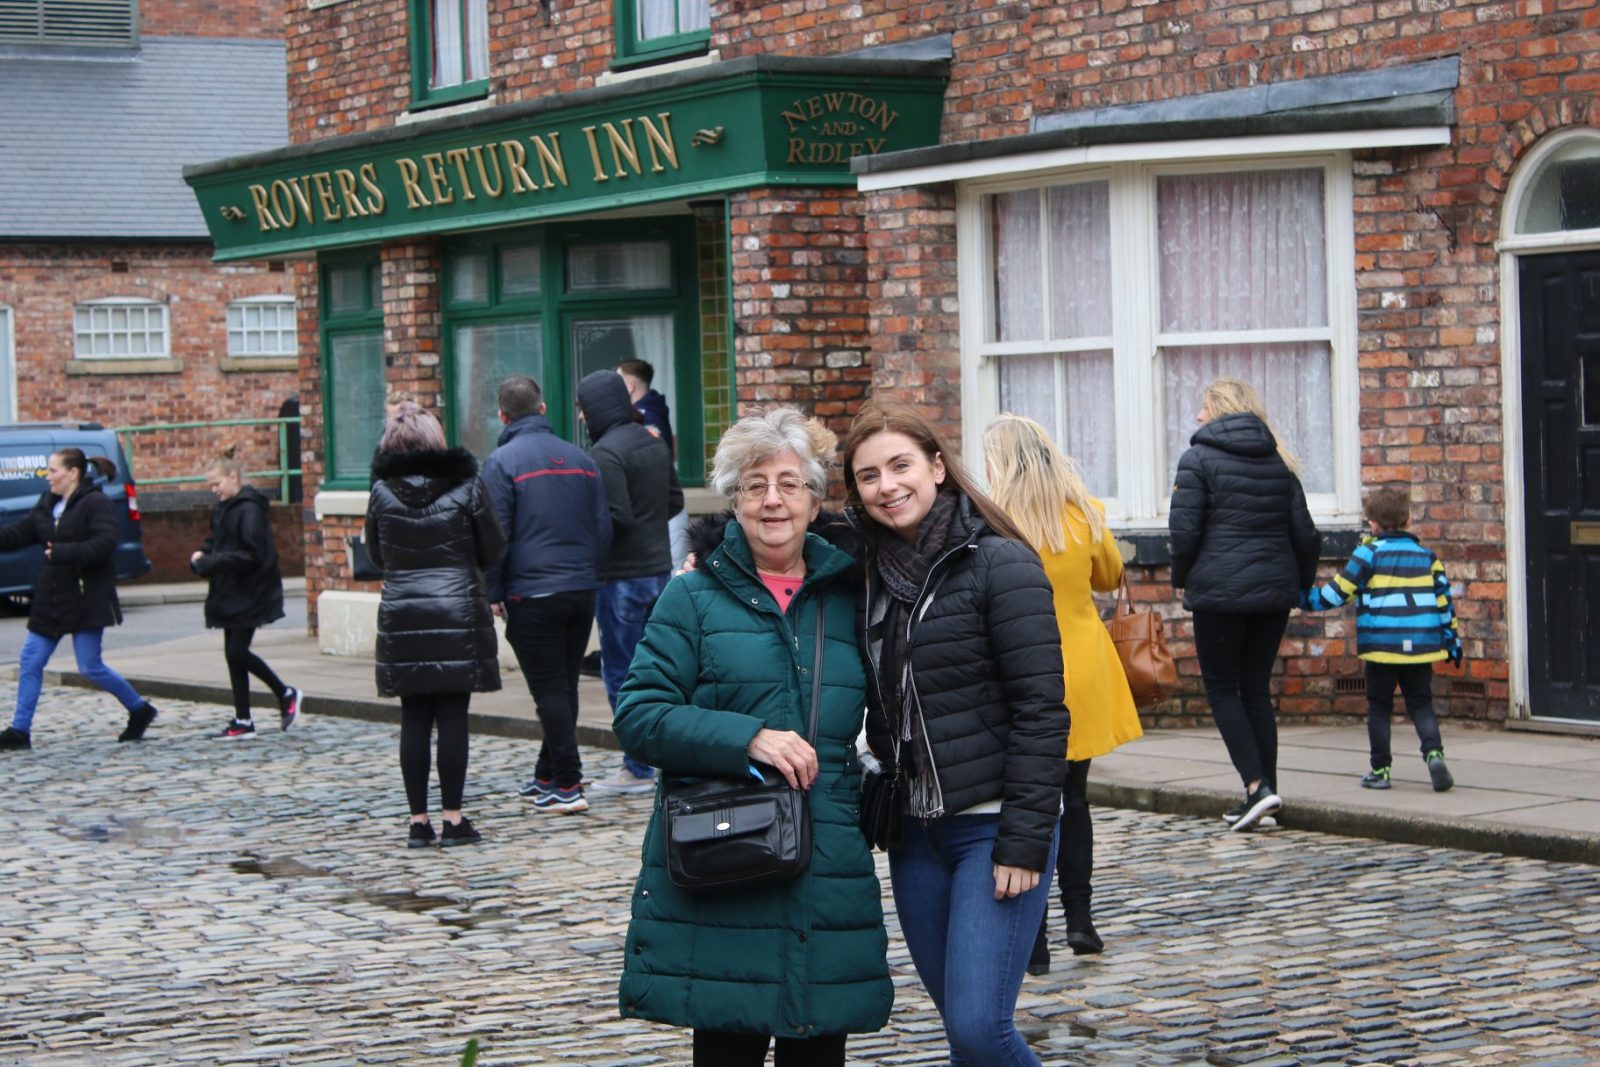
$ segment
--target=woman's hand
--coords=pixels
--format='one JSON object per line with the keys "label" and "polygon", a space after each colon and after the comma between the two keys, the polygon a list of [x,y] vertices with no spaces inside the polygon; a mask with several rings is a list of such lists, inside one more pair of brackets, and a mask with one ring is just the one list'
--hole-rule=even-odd
{"label": "woman's hand", "polygon": [[51,560],[52,556],[53,542],[46,542],[44,545],[44,554],[47,560]]}
{"label": "woman's hand", "polygon": [[782,773],[792,788],[807,789],[813,784],[818,774],[818,762],[815,749],[800,735],[792,731],[778,731],[763,727],[748,744],[748,752],[753,759],[770,765]]}
{"label": "woman's hand", "polygon": [[994,868],[995,888],[994,898],[998,901],[1019,896],[1035,888],[1040,881],[1040,873],[1020,867],[996,864]]}
{"label": "woman's hand", "polygon": [[191,554],[190,561],[191,565],[197,564],[203,557],[203,552],[197,550]]}

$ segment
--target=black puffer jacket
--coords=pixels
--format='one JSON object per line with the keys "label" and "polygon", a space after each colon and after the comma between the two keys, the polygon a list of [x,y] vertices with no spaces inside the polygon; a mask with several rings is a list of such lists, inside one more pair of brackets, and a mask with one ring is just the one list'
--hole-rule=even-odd
{"label": "black puffer jacket", "polygon": [[214,505],[211,518],[212,536],[201,545],[201,558],[190,565],[195,572],[210,581],[204,613],[209,628],[256,628],[284,617],[282,580],[269,517],[269,501],[253,486],[244,486],[232,497]]}
{"label": "black puffer jacket", "polygon": [[49,638],[119,624],[122,619],[116,588],[114,560],[118,526],[117,505],[104,494],[99,485],[84,481],[69,499],[58,524],[51,513],[58,498],[47,489],[24,519],[0,529],[0,551],[8,551],[34,544],[51,546],[51,553],[36,577],[27,629]]}
{"label": "black puffer jacket", "polygon": [[1196,431],[1179,462],[1169,515],[1173,586],[1184,590],[1185,609],[1240,613],[1286,611],[1299,604],[1301,591],[1314,585],[1321,538],[1310,516],[1301,483],[1278,454],[1273,433],[1253,414],[1236,414],[1213,419]]}
{"label": "black puffer jacket", "polygon": [[[1042,872],[1059,815],[1066,766],[1064,758],[1069,719],[1064,703],[1063,662],[1051,587],[1036,553],[1028,546],[993,533],[963,497],[960,515],[966,534],[961,547],[950,549],[935,563],[923,593],[911,610],[910,652],[914,687],[921,707],[946,814],[956,814],[988,801],[1001,800],[999,835],[993,850],[993,862]],[[894,744],[876,684],[884,639],[883,624],[888,598],[873,566],[867,566],[863,634],[869,665],[868,739],[875,756],[891,763]]]}
{"label": "black puffer jacket", "polygon": [[496,637],[482,569],[498,560],[505,549],[504,536],[476,472],[476,461],[466,449],[377,454],[364,534],[368,554],[385,571],[376,650],[378,691],[383,696],[495,691],[500,688]]}

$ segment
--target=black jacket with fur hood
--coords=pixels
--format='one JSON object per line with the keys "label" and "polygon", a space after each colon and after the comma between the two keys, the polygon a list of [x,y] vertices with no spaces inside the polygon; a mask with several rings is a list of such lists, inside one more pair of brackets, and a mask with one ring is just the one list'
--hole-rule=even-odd
{"label": "black jacket with fur hood", "polygon": [[494,691],[500,688],[496,637],[482,569],[498,561],[505,548],[504,536],[478,475],[476,461],[468,450],[456,448],[441,452],[378,453],[372,466],[373,481],[365,527],[367,553],[385,571],[376,648],[376,677],[380,696],[395,696]]}

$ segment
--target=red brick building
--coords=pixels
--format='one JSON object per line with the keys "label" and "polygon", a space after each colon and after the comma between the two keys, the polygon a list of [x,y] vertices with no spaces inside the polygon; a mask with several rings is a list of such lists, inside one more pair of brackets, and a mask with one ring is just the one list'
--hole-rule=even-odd
{"label": "red brick building", "polygon": [[[1254,379],[1306,470],[1306,488],[1334,559],[1355,542],[1363,485],[1409,482],[1418,505],[1414,529],[1440,553],[1455,583],[1468,664],[1440,688],[1447,715],[1563,724],[1600,722],[1600,649],[1588,635],[1597,570],[1600,367],[1591,344],[1600,323],[1600,114],[1590,107],[1600,70],[1600,8],[1529,3],[1125,2],[1070,4],[600,0],[534,5],[487,0],[294,0],[289,9],[290,136],[285,148],[188,172],[224,260],[317,256],[299,297],[308,484],[321,487],[307,523],[313,617],[353,634],[371,593],[350,583],[343,547],[364,509],[364,470],[387,392],[403,390],[436,403],[454,440],[484,452],[493,432],[492,383],[511,369],[534,373],[558,399],[582,371],[633,355],[654,360],[680,429],[680,475],[697,485],[719,429],[743,407],[793,401],[843,425],[869,390],[910,397],[945,423],[980,470],[982,426],[1002,409],[1040,417],[1086,468],[1132,558],[1139,597],[1160,607],[1187,658],[1187,621],[1166,587],[1165,497],[1205,380],[1224,372]],[[1317,616],[1292,621],[1280,698],[1289,716],[1361,711],[1351,616]],[[1201,712],[1192,660],[1185,661],[1194,689],[1162,709],[1171,715]]]}
{"label": "red brick building", "polygon": [[[181,178],[183,163],[279,144],[286,133],[282,26],[279,5],[262,1],[223,6],[187,2],[99,3],[47,0],[0,21],[0,93],[8,103],[0,127],[7,162],[0,169],[0,421],[94,420],[113,427],[277,416],[283,402],[297,395],[294,268],[284,259],[219,266],[203,220]],[[279,466],[277,431],[238,429],[138,435],[132,440],[135,474],[141,481],[198,474],[221,444],[235,439],[250,467]],[[147,514],[184,499],[181,491],[157,484],[143,494]],[[179,553],[182,574],[192,545]]]}

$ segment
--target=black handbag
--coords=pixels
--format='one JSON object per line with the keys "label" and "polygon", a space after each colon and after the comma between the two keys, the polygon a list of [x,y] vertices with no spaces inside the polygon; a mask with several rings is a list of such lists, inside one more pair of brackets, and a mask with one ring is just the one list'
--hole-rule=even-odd
{"label": "black handbag", "polygon": [[352,579],[356,581],[377,581],[385,578],[384,569],[375,564],[367,551],[364,539],[359,537],[348,537],[346,541],[347,553]]}
{"label": "black handbag", "polygon": [[859,821],[859,828],[869,847],[885,851],[898,845],[901,840],[904,811],[904,779],[897,766],[888,766],[880,771],[869,774],[864,778]]}
{"label": "black handbag", "polygon": [[[806,870],[811,856],[811,824],[807,795],[791,787],[777,769],[758,764],[766,780],[717,778],[706,780],[664,779],[663,786],[664,837],[667,871],[672,884],[690,893],[709,894],[736,891],[792,880]],[[823,656],[823,609],[819,600],[812,677],[808,743],[815,745],[820,705]]]}

